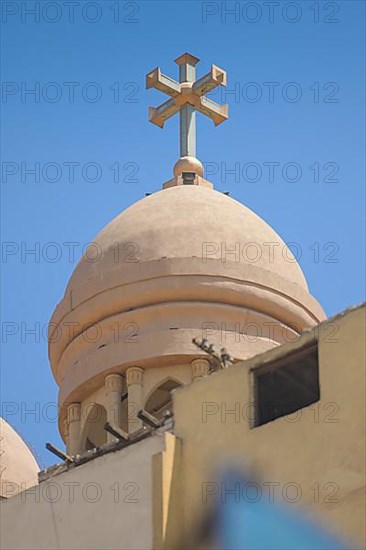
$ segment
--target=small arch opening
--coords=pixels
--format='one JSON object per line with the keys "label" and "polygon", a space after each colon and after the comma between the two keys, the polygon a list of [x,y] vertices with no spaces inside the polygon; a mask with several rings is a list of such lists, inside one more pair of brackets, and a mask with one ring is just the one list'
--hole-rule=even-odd
{"label": "small arch opening", "polygon": [[159,385],[153,392],[148,399],[145,405],[145,410],[154,416],[158,419],[163,418],[165,412],[172,409],[172,391],[178,387],[182,386],[182,384],[172,379],[168,379]]}
{"label": "small arch opening", "polygon": [[88,411],[86,422],[84,428],[82,441],[84,450],[90,450],[99,447],[107,442],[107,433],[104,429],[104,426],[107,420],[107,412],[104,406],[96,403],[93,403]]}

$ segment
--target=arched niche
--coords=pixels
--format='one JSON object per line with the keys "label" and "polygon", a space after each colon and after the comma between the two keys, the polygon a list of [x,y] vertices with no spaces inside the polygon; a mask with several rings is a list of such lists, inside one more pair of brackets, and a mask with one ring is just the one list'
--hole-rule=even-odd
{"label": "arched niche", "polygon": [[172,410],[172,396],[171,394],[173,390],[182,385],[182,383],[175,380],[171,378],[167,378],[152,390],[149,395],[145,403],[144,409],[158,419],[161,419],[166,411]]}
{"label": "arched niche", "polygon": [[104,429],[104,426],[107,421],[107,412],[104,406],[97,403],[92,403],[88,408],[86,421],[85,423],[81,440],[82,446],[82,450],[90,450],[94,448],[99,447],[107,442],[107,433]]}

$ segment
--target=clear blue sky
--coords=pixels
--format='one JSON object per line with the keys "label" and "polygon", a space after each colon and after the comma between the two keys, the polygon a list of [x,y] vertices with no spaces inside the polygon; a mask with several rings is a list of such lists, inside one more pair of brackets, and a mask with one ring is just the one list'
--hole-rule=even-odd
{"label": "clear blue sky", "polygon": [[[43,447],[47,440],[61,446],[53,410],[45,404],[57,401],[57,389],[49,369],[45,326],[61,296],[84,246],[107,223],[122,210],[169,179],[178,154],[178,119],[170,120],[163,131],[147,122],[147,107],[165,101],[165,95],[145,88],[145,74],[159,64],[165,74],[177,78],[176,57],[187,50],[203,60],[197,67],[199,77],[214,63],[228,71],[228,89],[237,93],[227,95],[231,118],[218,128],[198,114],[198,157],[204,162],[217,162],[217,172],[210,177],[218,190],[227,191],[270,223],[286,242],[297,242],[302,250],[300,261],[313,295],[320,301],[329,316],[364,300],[364,53],[364,1],[279,3],[271,14],[265,2],[241,2],[237,14],[226,14],[220,2],[95,2],[81,2],[74,6],[73,23],[70,4],[42,11],[45,3],[40,1],[39,21],[25,10],[34,8],[35,2],[3,2],[3,131],[7,138],[3,149],[2,204],[2,240],[13,254],[2,258],[2,329],[13,327],[17,334],[2,337],[2,401],[19,409],[7,417],[46,464],[56,461]],[[39,162],[40,180],[23,171],[32,167]],[[76,242],[74,262],[70,260],[68,242]],[[24,255],[25,249],[39,248],[39,257]],[[40,335],[24,334],[39,323]],[[74,182],[68,173],[72,162],[76,162]],[[120,166],[119,181],[115,182],[112,167]],[[48,243],[58,243],[59,260],[52,263],[56,248]],[[39,86],[39,98],[24,92]],[[239,177],[224,172],[237,166]],[[274,180],[269,177],[270,163],[274,163]],[[217,94],[212,99],[225,102],[225,95]],[[234,9],[235,2],[226,2],[226,10]],[[92,182],[97,165],[100,180]]]}

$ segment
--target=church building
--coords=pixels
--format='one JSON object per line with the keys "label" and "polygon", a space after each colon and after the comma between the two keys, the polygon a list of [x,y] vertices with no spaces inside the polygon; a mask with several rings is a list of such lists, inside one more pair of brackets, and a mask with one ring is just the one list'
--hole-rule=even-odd
{"label": "church building", "polygon": [[[180,114],[180,156],[173,169],[173,177],[162,185],[162,190],[146,196],[122,212],[93,238],[101,253],[98,262],[87,261],[93,254],[93,244],[77,265],[49,322],[49,360],[59,390],[59,430],[66,449],[49,448],[59,456],[58,464],[41,472],[26,445],[4,420],[1,425],[5,472],[1,482],[2,547],[9,549],[160,549],[215,548],[215,541],[204,542],[201,530],[224,494],[219,472],[230,465],[254,478],[263,492],[272,486],[274,500],[288,506],[340,536],[353,549],[365,545],[365,306],[354,307],[328,320],[319,302],[311,295],[304,273],[288,247],[270,225],[241,203],[219,191],[205,177],[202,163],[196,157],[196,111],[210,118],[216,126],[228,118],[228,107],[211,101],[206,95],[217,86],[226,86],[226,72],[213,64],[207,76],[196,78],[197,57],[187,53],[175,60],[179,67],[179,82],[164,75],[158,67],[146,75],[146,85],[170,96],[161,106],[149,110],[150,121],[160,127],[174,114]],[[233,487],[242,495],[242,486]]]}

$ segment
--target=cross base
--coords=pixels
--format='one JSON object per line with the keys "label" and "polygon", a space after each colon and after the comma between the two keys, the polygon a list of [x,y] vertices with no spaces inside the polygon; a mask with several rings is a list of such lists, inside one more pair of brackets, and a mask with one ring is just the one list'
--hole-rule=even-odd
{"label": "cross base", "polygon": [[163,189],[171,188],[172,187],[182,185],[199,185],[208,188],[213,189],[213,184],[207,180],[200,176],[193,173],[187,172],[174,177],[163,184]]}

